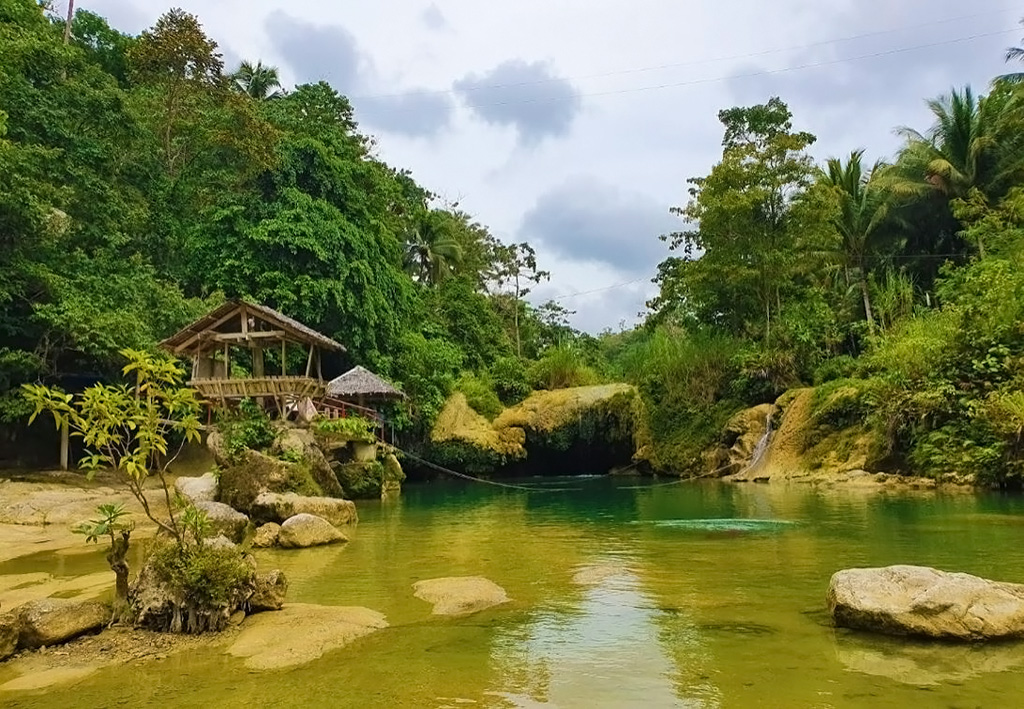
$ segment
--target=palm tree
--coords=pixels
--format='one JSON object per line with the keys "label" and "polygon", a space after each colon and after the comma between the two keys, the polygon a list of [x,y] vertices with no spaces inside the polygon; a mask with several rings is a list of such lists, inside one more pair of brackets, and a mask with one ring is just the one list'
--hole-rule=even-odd
{"label": "palm tree", "polygon": [[886,227],[892,225],[893,193],[887,188],[884,178],[885,164],[879,160],[865,172],[863,165],[864,150],[854,150],[845,163],[836,157],[827,160],[826,169],[817,169],[817,182],[833,189],[839,198],[840,211],[833,222],[843,241],[844,264],[847,272],[855,271],[863,302],[865,315],[870,331],[874,332],[875,322],[868,282],[870,257],[879,245],[879,241],[888,233]]}
{"label": "palm tree", "polygon": [[[1006,62],[1017,61],[1024,62],[1024,46],[1009,47],[1005,57]],[[1003,75],[999,79],[1006,82],[1014,84],[1020,83],[1024,83],[1024,72],[1017,72]],[[1024,25],[1024,19],[1022,19],[1020,24]]]}
{"label": "palm tree", "polygon": [[463,250],[453,232],[452,216],[447,212],[434,210],[423,215],[414,229],[408,233],[405,250],[406,268],[415,279],[424,283],[435,285],[451,272],[462,260]]}
{"label": "palm tree", "polygon": [[937,120],[925,135],[906,127],[897,130],[908,141],[900,154],[893,176],[899,176],[889,185],[899,193],[921,195],[936,189],[948,199],[964,199],[976,188],[988,199],[999,198],[1013,182],[1022,165],[1021,157],[1012,147],[1019,140],[1010,129],[1009,117],[1014,104],[1011,92],[997,89],[991,95],[976,97],[969,86],[960,91],[953,89],[950,94],[929,101],[928,105]]}
{"label": "palm tree", "polygon": [[247,95],[256,100],[266,100],[279,98],[285,95],[280,83],[277,67],[264,66],[260,60],[254,65],[247,61],[243,61],[238,70],[231,76],[233,89],[238,92]]}

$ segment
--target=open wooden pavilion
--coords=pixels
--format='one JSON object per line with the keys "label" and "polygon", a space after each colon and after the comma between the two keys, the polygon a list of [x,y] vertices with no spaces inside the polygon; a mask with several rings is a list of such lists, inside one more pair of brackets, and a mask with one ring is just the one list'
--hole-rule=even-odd
{"label": "open wooden pavilion", "polygon": [[[322,371],[322,352],[345,352],[344,345],[271,308],[238,300],[230,300],[159,344],[173,355],[192,358],[192,370],[189,384],[208,400],[224,405],[246,398],[257,400],[265,406],[273,403],[282,414],[289,405],[307,397],[318,401],[327,393]],[[238,357],[240,350],[248,352],[245,360],[248,371],[246,376],[232,376],[232,357]],[[289,371],[289,357],[296,361],[295,349],[300,349],[305,356],[305,371],[300,374]],[[265,366],[268,352],[273,352],[279,368],[270,374]]]}

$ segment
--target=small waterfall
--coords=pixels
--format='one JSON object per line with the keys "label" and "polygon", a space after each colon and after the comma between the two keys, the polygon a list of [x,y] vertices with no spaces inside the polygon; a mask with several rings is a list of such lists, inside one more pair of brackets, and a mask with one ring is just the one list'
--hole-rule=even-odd
{"label": "small waterfall", "polygon": [[774,407],[766,414],[766,428],[765,432],[756,445],[751,457],[751,461],[745,470],[750,470],[756,467],[762,460],[768,449],[770,437],[773,432],[772,427],[772,419],[774,412]]}

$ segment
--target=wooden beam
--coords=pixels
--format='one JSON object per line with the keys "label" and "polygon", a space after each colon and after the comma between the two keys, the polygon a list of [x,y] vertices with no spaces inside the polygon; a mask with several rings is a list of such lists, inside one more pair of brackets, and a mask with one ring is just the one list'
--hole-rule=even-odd
{"label": "wooden beam", "polygon": [[314,354],[315,346],[311,344],[310,347],[308,356],[307,361],[305,376],[308,377],[311,375],[312,366]]}
{"label": "wooden beam", "polygon": [[225,374],[224,379],[231,379],[230,359],[229,350],[229,344],[225,342],[224,347],[224,360]]}
{"label": "wooden beam", "polygon": [[317,372],[319,381],[323,382],[322,365],[322,351],[317,347]]}
{"label": "wooden beam", "polygon": [[290,333],[282,330],[275,330],[273,331],[250,331],[246,333],[213,333],[206,335],[203,339],[219,342],[233,342],[262,339],[266,339],[287,338]]}
{"label": "wooden beam", "polygon": [[240,308],[240,315],[241,331],[242,335],[248,335],[248,315],[246,306],[243,304]]}
{"label": "wooden beam", "polygon": [[205,334],[226,322],[230,319],[237,313],[237,309],[234,309],[201,331],[196,333],[190,338],[173,349],[174,353],[179,354],[202,337]]}
{"label": "wooden beam", "polygon": [[61,427],[60,460],[60,465],[62,470],[69,470],[69,428],[66,420]]}
{"label": "wooden beam", "polygon": [[287,341],[282,339],[281,344],[281,376],[286,376],[286,358],[287,354],[286,349]]}

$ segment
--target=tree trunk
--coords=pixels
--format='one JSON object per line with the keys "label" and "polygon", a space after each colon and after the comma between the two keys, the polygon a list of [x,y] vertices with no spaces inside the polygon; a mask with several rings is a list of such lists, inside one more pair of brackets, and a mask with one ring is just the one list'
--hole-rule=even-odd
{"label": "tree trunk", "polygon": [[69,44],[69,43],[74,12],[74,0],[69,0],[67,16],[63,39],[65,45]]}
{"label": "tree trunk", "polygon": [[859,283],[862,295],[865,313],[869,328],[869,333],[874,334],[875,330],[875,322],[871,302],[869,288],[866,272],[862,264],[860,269],[859,278]]}
{"label": "tree trunk", "polygon": [[129,548],[130,530],[123,530],[120,538],[113,537],[111,548],[106,557],[110,567],[115,572],[115,597],[113,607],[112,623],[120,622],[129,620],[129,603],[128,599],[129,587],[129,566],[126,559]]}

